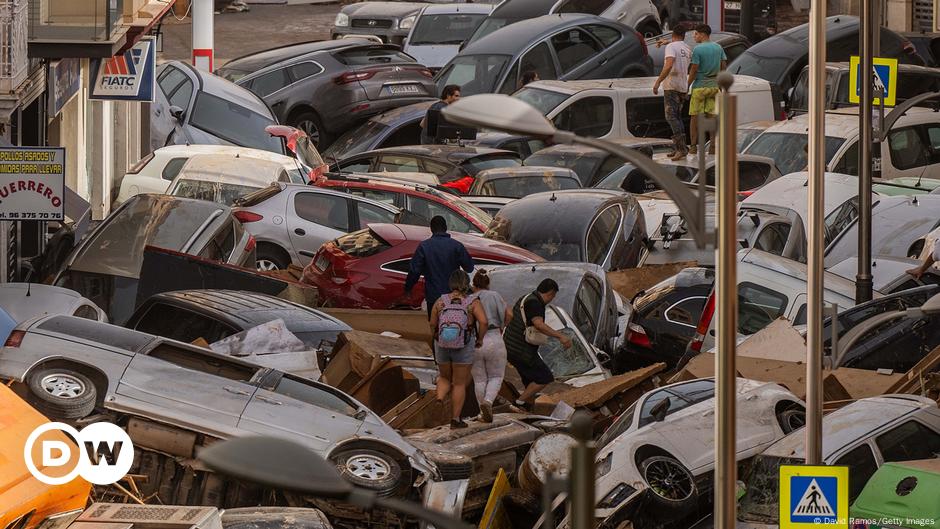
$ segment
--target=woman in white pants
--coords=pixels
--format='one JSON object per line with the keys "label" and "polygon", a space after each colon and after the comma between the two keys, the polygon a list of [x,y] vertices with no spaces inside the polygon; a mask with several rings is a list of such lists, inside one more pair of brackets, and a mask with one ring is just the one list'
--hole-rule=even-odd
{"label": "woman in white pants", "polygon": [[484,337],[482,347],[477,350],[471,370],[474,383],[475,394],[481,410],[481,418],[483,422],[493,422],[492,407],[503,382],[507,360],[507,354],[501,334],[512,318],[512,312],[500,294],[489,289],[490,280],[485,269],[479,269],[472,279],[473,292],[486,313],[488,329]]}

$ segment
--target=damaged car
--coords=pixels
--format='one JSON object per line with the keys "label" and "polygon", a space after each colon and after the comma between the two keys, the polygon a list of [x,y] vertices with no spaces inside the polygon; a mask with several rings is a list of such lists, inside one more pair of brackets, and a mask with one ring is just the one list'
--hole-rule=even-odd
{"label": "damaged car", "polygon": [[539,192],[564,190],[582,188],[581,183],[576,173],[570,169],[553,167],[526,166],[517,168],[500,168],[484,170],[477,174],[475,180],[468,193],[474,195],[506,197],[518,199]]}

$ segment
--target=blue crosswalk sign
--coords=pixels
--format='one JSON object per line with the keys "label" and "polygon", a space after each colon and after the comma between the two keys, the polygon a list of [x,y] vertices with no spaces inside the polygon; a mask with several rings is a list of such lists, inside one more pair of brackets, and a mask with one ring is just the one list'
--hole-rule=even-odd
{"label": "blue crosswalk sign", "polygon": [[837,478],[830,477],[792,476],[791,481],[791,521],[799,523],[833,523],[826,518],[834,519],[838,511],[837,484]]}
{"label": "blue crosswalk sign", "polygon": [[[880,99],[884,99],[884,106],[890,107],[896,105],[897,76],[898,60],[889,58],[873,58],[873,100],[872,104],[876,105],[880,104]],[[851,56],[850,61],[849,80],[850,90],[848,95],[851,103],[859,104],[861,97],[861,81],[860,60],[858,56]],[[879,90],[884,98],[878,98]]]}
{"label": "blue crosswalk sign", "polygon": [[848,529],[848,467],[831,466],[781,465],[779,480],[779,511],[780,529]]}

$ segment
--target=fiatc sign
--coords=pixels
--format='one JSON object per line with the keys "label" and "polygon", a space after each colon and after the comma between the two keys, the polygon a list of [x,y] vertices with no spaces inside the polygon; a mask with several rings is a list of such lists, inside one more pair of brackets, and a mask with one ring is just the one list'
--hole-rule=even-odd
{"label": "fiatc sign", "polygon": [[89,99],[138,101],[153,102],[155,79],[155,65],[156,49],[154,37],[144,37],[131,48],[120,55],[106,59],[97,60],[92,62],[92,77],[93,83],[90,89]]}
{"label": "fiatc sign", "polygon": [[0,220],[30,220],[59,221],[64,220],[64,204],[65,182],[64,172],[65,160],[65,148],[30,148],[0,148]]}

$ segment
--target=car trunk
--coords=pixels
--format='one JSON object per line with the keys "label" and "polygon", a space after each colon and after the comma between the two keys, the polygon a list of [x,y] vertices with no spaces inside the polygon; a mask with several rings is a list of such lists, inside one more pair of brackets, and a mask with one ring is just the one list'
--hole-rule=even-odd
{"label": "car trunk", "polygon": [[368,99],[373,101],[406,97],[435,97],[426,84],[422,82],[421,71],[427,69],[420,65],[396,65],[390,64],[381,66],[364,66],[352,71],[362,74],[358,81],[361,87],[366,93]]}

